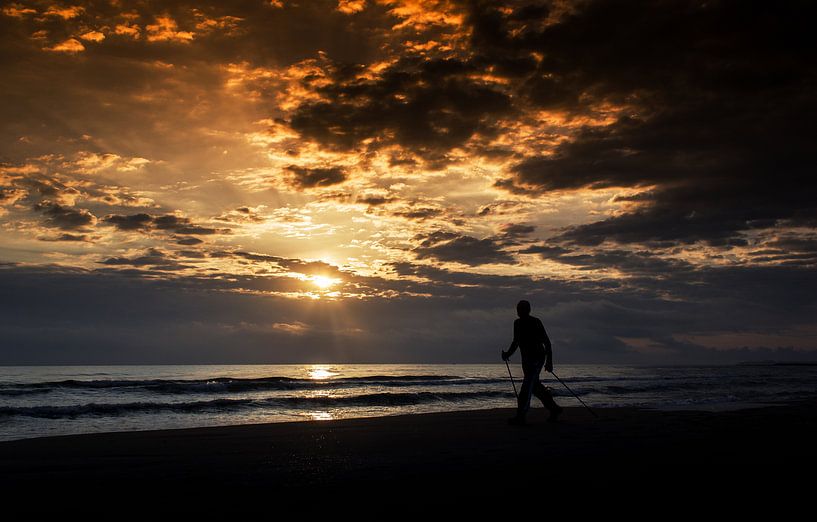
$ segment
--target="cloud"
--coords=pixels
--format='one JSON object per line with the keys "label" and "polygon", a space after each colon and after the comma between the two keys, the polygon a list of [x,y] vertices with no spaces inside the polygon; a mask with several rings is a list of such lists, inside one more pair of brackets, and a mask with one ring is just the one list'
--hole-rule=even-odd
{"label": "cloud", "polygon": [[53,16],[68,20],[79,17],[86,10],[80,6],[59,6],[55,5],[50,7],[43,13],[47,16]]}
{"label": "cloud", "polygon": [[557,246],[539,245],[532,245],[519,253],[538,254],[543,258],[574,266],[582,267],[588,270],[608,270],[613,269],[623,272],[625,276],[639,275],[656,277],[671,271],[676,274],[685,271],[694,271],[695,266],[691,263],[682,259],[664,257],[663,252],[659,252],[644,250],[638,251],[614,249],[587,251],[589,252],[575,251]]}
{"label": "cloud", "polygon": [[203,243],[203,240],[200,239],[195,237],[184,237],[182,238],[178,238],[176,242],[177,244],[190,246],[191,245],[195,245]]}
{"label": "cloud", "polygon": [[406,210],[398,210],[393,212],[394,215],[414,220],[424,220],[437,217],[443,214],[444,210],[436,207],[420,206],[413,206]]}
{"label": "cloud", "polygon": [[505,93],[487,83],[470,79],[478,70],[472,63],[454,58],[424,60],[414,57],[404,57],[376,74],[369,73],[361,77],[340,67],[329,71],[333,82],[314,88],[322,101],[302,103],[291,113],[290,126],[301,135],[325,146],[345,150],[376,148],[391,144],[399,145],[429,160],[434,160],[456,147],[463,146],[474,136],[491,136],[496,134],[496,118],[510,115],[513,109],[510,99]]}
{"label": "cloud", "polygon": [[300,189],[304,189],[329,186],[341,183],[346,180],[346,172],[344,168],[340,167],[321,167],[311,168],[292,165],[285,168],[291,175],[291,181],[294,186]]}
{"label": "cloud", "polygon": [[337,4],[337,10],[345,14],[349,14],[349,15],[363,11],[366,7],[366,0],[338,0]]}
{"label": "cloud", "polygon": [[106,223],[113,225],[120,230],[126,231],[137,230],[145,230],[153,224],[154,217],[151,215],[143,213],[137,213],[139,214],[125,215],[111,215],[107,216],[102,220]]}
{"label": "cloud", "polygon": [[194,39],[194,33],[190,31],[180,31],[177,22],[169,16],[157,16],[154,23],[145,26],[146,36],[147,40],[151,42],[162,42],[169,41],[181,43],[187,43]]}
{"label": "cloud", "polygon": [[79,234],[63,233],[56,236],[39,237],[39,239],[43,241],[59,241],[82,242],[89,242],[91,239],[89,235],[83,234]]}
{"label": "cloud", "polygon": [[99,31],[89,31],[82,34],[81,33],[80,38],[87,41],[98,42],[102,42],[105,38],[105,34]]}
{"label": "cloud", "polygon": [[[114,207],[146,207],[155,206],[155,202],[140,192],[118,185],[102,183],[99,179],[89,178],[80,161],[65,161],[62,157],[50,158],[16,167],[0,167],[0,182],[8,186],[0,188],[4,193],[15,196],[16,200],[21,200],[32,204],[44,201],[56,203],[66,206],[74,206],[79,202],[90,205],[104,205]],[[7,173],[4,177],[3,170]]]}
{"label": "cloud", "polygon": [[205,235],[229,233],[229,229],[219,229],[207,227],[203,227],[192,223],[190,219],[185,217],[181,217],[176,215],[162,215],[153,217],[153,223],[156,228],[160,230],[169,230],[180,234],[201,235]]}
{"label": "cloud", "polygon": [[7,16],[17,18],[24,18],[22,17],[33,15],[38,13],[37,10],[29,7],[25,7],[23,4],[17,3],[13,3],[2,8],[2,13]]}
{"label": "cloud", "polygon": [[82,174],[97,174],[101,172],[110,171],[119,173],[124,172],[134,172],[144,168],[147,165],[151,163],[149,159],[138,157],[123,157],[117,154],[109,153],[102,154],[88,151],[82,151],[76,155],[76,158],[73,163]]}
{"label": "cloud", "polygon": [[[814,344],[800,342],[814,321],[815,217],[812,132],[815,74],[810,25],[817,7],[809,3],[761,4],[732,0],[698,3],[655,0],[562,2],[440,1],[148,3],[126,0],[117,4],[89,3],[72,12],[64,3],[10,3],[0,14],[0,120],[0,219],[3,310],[0,316],[4,360],[102,360],[111,353],[95,346],[122,347],[117,360],[191,361],[308,359],[370,361],[494,360],[517,301],[527,295],[552,331],[566,360],[598,362],[724,361],[781,354],[791,358]],[[270,346],[286,346],[299,324],[308,354],[270,351]],[[722,354],[706,348],[740,341],[749,349]],[[340,280],[331,290],[318,290],[311,278],[319,275]],[[382,317],[388,329],[370,327],[372,316]],[[663,353],[639,353],[646,346]]]}
{"label": "cloud", "polygon": [[81,52],[85,50],[85,46],[78,40],[74,38],[70,38],[45,49],[56,52],[73,53],[77,53]]}
{"label": "cloud", "polygon": [[252,252],[240,251],[223,251],[213,254],[218,256],[239,258],[251,261],[265,263],[271,263],[276,265],[285,270],[296,272],[307,275],[319,275],[337,277],[342,278],[348,275],[341,271],[336,266],[320,261],[305,261],[300,259],[288,258]]}
{"label": "cloud", "polygon": [[215,220],[236,223],[264,223],[268,218],[261,213],[265,207],[265,205],[261,205],[256,207],[241,206],[223,213],[219,216],[212,218]]}
{"label": "cloud", "polygon": [[506,252],[500,249],[499,245],[492,239],[477,239],[473,237],[452,232],[438,231],[417,238],[423,240],[411,251],[420,259],[434,259],[445,262],[455,262],[475,266],[487,264],[515,264],[514,258]]}
{"label": "cloud", "polygon": [[[604,121],[584,124],[546,155],[530,155],[515,165],[496,185],[520,194],[618,187],[642,187],[648,190],[633,209],[597,223],[572,227],[562,237],[583,244],[598,244],[606,240],[624,243],[662,241],[730,246],[739,242],[743,233],[776,226],[776,222],[805,223],[817,208],[802,192],[811,189],[814,181],[803,170],[810,156],[803,115],[815,112],[814,98],[806,94],[815,77],[812,59],[801,44],[806,28],[801,20],[814,14],[814,6],[803,4],[764,8],[732,1],[697,6],[645,0],[621,5],[586,1],[554,21],[547,9],[501,11],[491,7],[474,8],[470,20],[475,29],[472,41],[489,62],[526,53],[538,53],[538,63],[520,63],[522,94],[539,107],[569,111],[576,118],[590,116],[604,104],[611,108]],[[525,30],[512,31],[524,19]]]}
{"label": "cloud", "polygon": [[504,223],[500,228],[501,232],[505,235],[511,237],[523,237],[531,234],[535,231],[536,227],[533,225],[521,223]]}
{"label": "cloud", "polygon": [[379,206],[387,204],[392,202],[396,200],[396,198],[386,195],[370,194],[356,196],[355,202],[360,203],[370,206]]}
{"label": "cloud", "polygon": [[150,249],[144,254],[133,258],[119,257],[107,259],[101,262],[108,265],[130,265],[134,266],[155,265],[167,263],[168,257],[166,253],[157,249]]}
{"label": "cloud", "polygon": [[[0,350],[0,361],[6,364],[79,362],[84,363],[204,363],[337,361],[342,362],[490,362],[497,357],[496,347],[510,341],[515,304],[523,295],[534,304],[534,315],[541,317],[552,339],[559,364],[577,362],[660,363],[728,362],[774,358],[808,360],[811,352],[791,348],[794,337],[806,342],[801,325],[810,323],[815,311],[816,281],[812,271],[800,269],[710,268],[690,273],[667,273],[667,282],[648,277],[637,281],[640,287],[613,288],[591,282],[475,274],[406,263],[394,266],[404,277],[394,281],[379,279],[376,284],[433,295],[338,302],[290,299],[249,293],[246,288],[264,288],[287,279],[190,277],[156,278],[152,266],[160,266],[165,256],[149,252],[128,259],[141,266],[113,263],[93,271],[63,267],[3,266],[0,270],[0,333],[7,341]],[[741,332],[744,349],[709,349],[697,342],[724,336],[726,332]],[[617,338],[636,339],[667,348],[663,354],[641,353]],[[302,334],[304,350],[279,349],[275,346],[291,346],[284,335]],[[307,325],[299,333],[270,325]],[[357,330],[350,338],[336,327],[339,318],[348,331]],[[389,328],[372,327],[371,317],[375,317]],[[408,279],[418,277],[429,278],[425,283]],[[686,342],[673,341],[673,336],[688,338]]]}
{"label": "cloud", "polygon": [[123,23],[115,25],[114,32],[117,35],[129,36],[135,40],[141,37],[141,29],[139,26],[133,25],[129,23]]}
{"label": "cloud", "polygon": [[28,197],[34,199],[41,198],[45,198],[51,201],[69,206],[73,206],[74,202],[78,199],[81,193],[77,188],[70,186],[58,179],[40,175],[33,175],[13,180],[13,184],[25,188]]}
{"label": "cloud", "polygon": [[35,204],[34,210],[41,212],[47,216],[45,225],[70,231],[87,231],[97,223],[97,218],[86,209],[77,209],[46,201]]}
{"label": "cloud", "polygon": [[170,271],[190,268],[190,266],[179,263],[175,257],[164,251],[155,248],[151,248],[141,254],[131,257],[113,257],[107,258],[99,263],[111,266],[120,266],[125,265],[135,267],[149,267],[153,270],[164,271]]}
{"label": "cloud", "polygon": [[10,187],[0,187],[0,205],[10,205],[21,199],[26,195],[25,191],[16,188]]}
{"label": "cloud", "polygon": [[596,245],[608,240],[621,243],[682,244],[701,242],[714,246],[740,246],[748,244],[742,233],[776,226],[779,220],[790,220],[795,223],[804,218],[812,204],[800,195],[792,192],[784,196],[779,189],[769,188],[765,196],[761,184],[750,188],[736,183],[731,185],[700,187],[693,186],[664,189],[644,196],[644,205],[632,211],[590,224],[570,227],[560,235],[561,239],[585,245]]}
{"label": "cloud", "polygon": [[160,230],[169,231],[185,235],[201,235],[228,234],[231,230],[227,228],[218,228],[202,226],[194,223],[188,218],[174,214],[154,215],[143,213],[124,215],[111,214],[103,217],[103,223],[111,225],[122,231],[137,231]]}

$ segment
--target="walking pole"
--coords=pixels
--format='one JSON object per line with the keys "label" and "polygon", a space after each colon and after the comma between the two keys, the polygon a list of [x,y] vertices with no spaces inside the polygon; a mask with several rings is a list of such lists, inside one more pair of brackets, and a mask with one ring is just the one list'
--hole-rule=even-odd
{"label": "walking pole", "polygon": [[518,395],[514,380],[507,360],[505,360],[508,371],[514,390],[515,395],[518,402]]}
{"label": "walking pole", "polygon": [[579,400],[580,403],[592,413],[594,417],[598,418],[598,415],[588,406],[584,402],[581,398],[580,398],[551,370],[550,373],[569,391],[575,398]]}

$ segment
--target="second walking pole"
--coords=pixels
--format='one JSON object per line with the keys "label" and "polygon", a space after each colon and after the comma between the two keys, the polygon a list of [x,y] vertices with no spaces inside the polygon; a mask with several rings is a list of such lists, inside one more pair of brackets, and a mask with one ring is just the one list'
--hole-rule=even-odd
{"label": "second walking pole", "polygon": [[518,401],[518,394],[512,374],[507,360],[505,360],[508,371],[514,390],[515,395]]}
{"label": "second walking pole", "polygon": [[551,370],[550,372],[570,393],[595,417],[598,418],[598,415],[586,404],[584,402],[575,392],[571,389]]}

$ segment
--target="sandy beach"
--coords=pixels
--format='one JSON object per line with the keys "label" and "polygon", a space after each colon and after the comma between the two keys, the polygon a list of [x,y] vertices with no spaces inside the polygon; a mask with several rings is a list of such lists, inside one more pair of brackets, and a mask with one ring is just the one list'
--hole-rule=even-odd
{"label": "sandy beach", "polygon": [[686,483],[692,473],[700,495],[705,485],[770,484],[769,477],[780,488],[798,465],[811,467],[817,454],[813,436],[817,433],[817,404],[802,403],[722,412],[656,411],[628,408],[598,409],[598,420],[581,408],[569,408],[558,423],[547,423],[545,410],[533,410],[528,427],[510,427],[504,423],[513,411],[504,409],[357,419],[64,436],[0,442],[0,483],[5,487],[147,489],[191,487],[273,491],[280,494],[317,490],[329,493],[382,490],[423,492],[439,496],[454,484],[470,492],[510,490],[518,486],[542,489],[557,484],[568,490],[574,483],[584,491],[611,490],[634,482],[651,487]]}

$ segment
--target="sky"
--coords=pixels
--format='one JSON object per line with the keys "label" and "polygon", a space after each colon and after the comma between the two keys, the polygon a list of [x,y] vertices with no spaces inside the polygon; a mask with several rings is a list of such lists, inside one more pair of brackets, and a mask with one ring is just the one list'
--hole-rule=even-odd
{"label": "sky", "polygon": [[799,2],[629,0],[625,1],[289,0],[171,1],[107,0],[86,2],[18,1],[0,5],[0,364],[363,363],[500,363],[500,351],[510,344],[517,300],[528,299],[550,335],[558,363],[717,364],[765,360],[817,360],[817,182],[813,161],[817,74],[812,27],[817,3]]}

